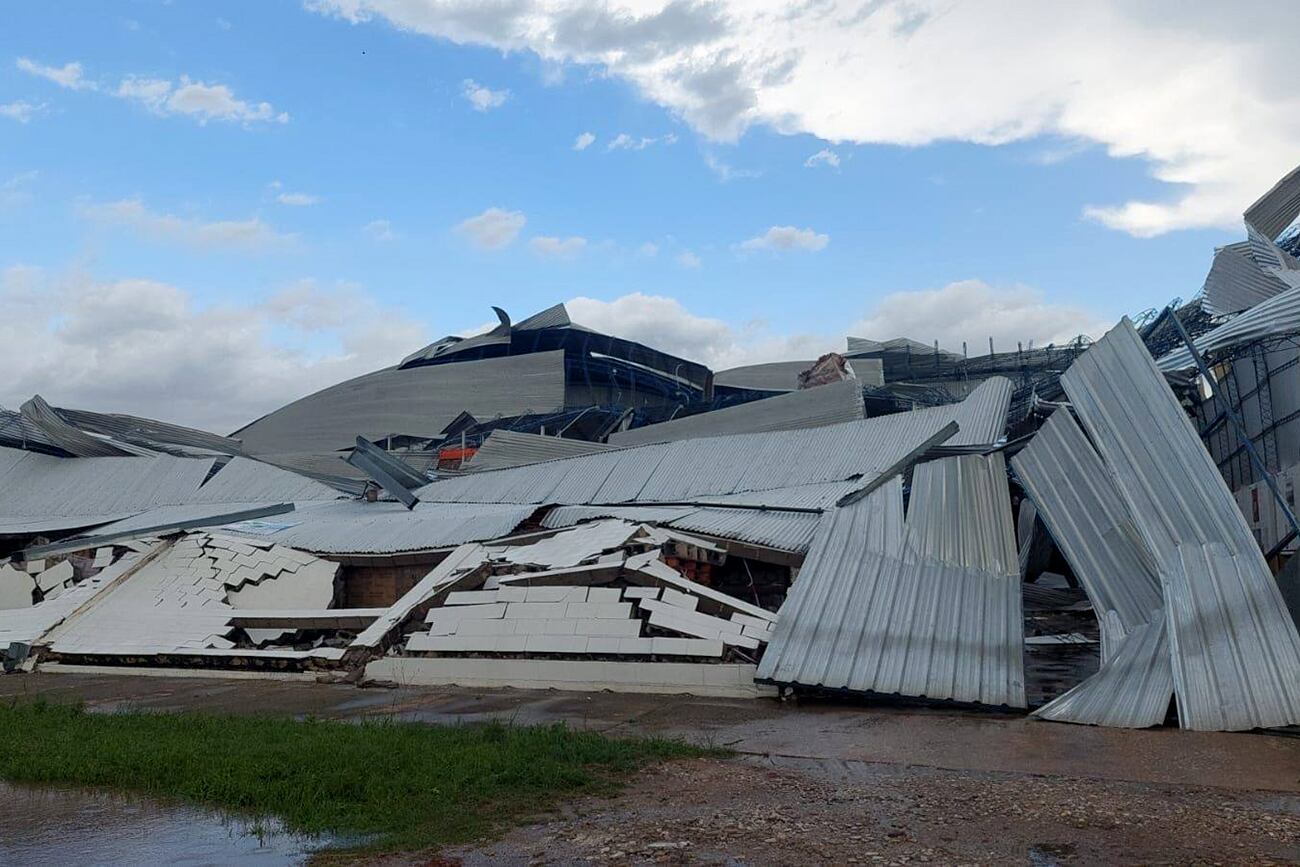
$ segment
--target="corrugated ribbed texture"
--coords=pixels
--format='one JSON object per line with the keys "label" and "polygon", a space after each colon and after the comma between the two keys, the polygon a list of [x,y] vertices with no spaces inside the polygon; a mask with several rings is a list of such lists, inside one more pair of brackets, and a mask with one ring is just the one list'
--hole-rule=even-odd
{"label": "corrugated ribbed texture", "polygon": [[1103,660],[1109,659],[1128,633],[1162,614],[1161,589],[1150,554],[1144,549],[1129,514],[1102,461],[1066,409],[1055,411],[1024,450],[1012,458],[1012,465],[1097,612],[1101,628]]}
{"label": "corrugated ribbed texture", "polygon": [[194,429],[146,418],[120,414],[109,414],[59,407],[56,412],[71,424],[85,430],[110,436],[118,440],[157,448],[171,446],[189,450],[213,452],[220,454],[238,454],[242,444],[237,440]]}
{"label": "corrugated ribbed texture", "polygon": [[1263,235],[1270,239],[1274,239],[1293,222],[1300,211],[1300,166],[1286,175],[1266,193],[1243,213],[1245,221],[1253,226]]}
{"label": "corrugated ribbed texture", "polygon": [[293,524],[270,534],[252,534],[276,543],[318,553],[392,553],[444,547],[507,535],[532,514],[533,507],[481,505],[470,506],[421,503],[409,511],[399,503],[388,502],[339,501],[304,505],[293,513],[268,519],[267,523]]}
{"label": "corrugated ribbed texture", "polygon": [[1104,459],[1142,539],[1154,557],[1168,606],[1168,629],[1181,725],[1188,728],[1233,730],[1300,723],[1300,641],[1270,571],[1220,473],[1127,318],[1087,352],[1062,376],[1062,385]]}
{"label": "corrugated ribbed texture", "polygon": [[653,523],[693,532],[760,545],[794,553],[806,552],[821,516],[816,513],[747,510],[703,507],[619,506],[562,506],[551,510],[542,521],[543,527],[562,528],[600,517],[616,517],[627,521]]}
{"label": "corrugated ribbed texture", "polygon": [[[1266,337],[1300,331],[1300,288],[1289,290],[1260,303],[1226,323],[1196,338],[1193,343],[1202,355]],[[1187,348],[1179,348],[1168,353],[1159,360],[1159,369],[1166,371],[1173,371],[1193,368],[1196,364]]]}
{"label": "corrugated ribbed texture", "polygon": [[[775,391],[794,391],[799,388],[798,375],[815,365],[815,360],[773,362],[744,366],[717,372],[714,376],[714,385],[740,389]],[[878,359],[857,359],[849,363],[861,386],[879,386],[884,384],[883,363]]]}
{"label": "corrugated ribbed texture", "polygon": [[946,458],[918,465],[913,472],[911,504],[907,518],[909,551],[917,556],[1015,578],[1020,574],[1004,459],[999,451],[989,456],[971,455]]}
{"label": "corrugated ribbed texture", "polygon": [[20,409],[22,416],[31,424],[41,429],[48,438],[69,454],[82,457],[113,457],[130,456],[134,452],[118,446],[104,439],[92,436],[68,423],[57,414],[54,409],[38,395],[23,403]]}
{"label": "corrugated ribbed texture", "polygon": [[359,434],[374,442],[392,434],[437,438],[444,427],[464,409],[479,419],[553,410],[564,405],[564,351],[550,352],[402,369],[391,368],[367,374],[302,398],[254,422],[234,434],[243,441],[245,451],[252,454],[271,453],[319,452],[351,448]]}
{"label": "corrugated ribbed texture", "polygon": [[1252,253],[1250,243],[1238,243],[1225,246],[1217,250],[1203,288],[1203,307],[1214,315],[1225,315],[1250,308],[1290,288],[1288,284],[1260,266]]}
{"label": "corrugated ribbed texture", "polygon": [[338,499],[341,495],[339,491],[304,476],[246,458],[234,457],[188,499],[192,503],[266,502],[294,502]]}
{"label": "corrugated ribbed texture", "polygon": [[1035,716],[1054,721],[1129,728],[1142,728],[1161,724],[1166,716],[1173,690],[1164,616],[1159,616],[1152,621],[1142,624],[1130,632],[1101,670],[1072,689],[1035,712]]}
{"label": "corrugated ribbed texture", "polygon": [[525,465],[562,458],[607,451],[612,446],[579,440],[502,430],[496,430],[491,432],[470,460],[462,467],[466,471],[477,471],[499,469]]}
{"label": "corrugated ribbed texture", "polygon": [[934,412],[942,410],[954,410],[952,417],[960,426],[958,433],[944,444],[952,446],[965,445],[977,445],[995,443],[1005,435],[1006,419],[1014,386],[1008,378],[995,376],[984,381],[961,402],[951,407],[940,407],[923,411]]}
{"label": "corrugated ribbed texture", "polygon": [[693,501],[701,497],[770,490],[874,476],[898,462],[956,417],[971,442],[989,442],[1001,435],[1011,384],[1003,378],[989,379],[963,403],[804,430],[732,435],[644,446],[437,481],[416,491],[424,502],[462,502],[560,504],[564,505]]}
{"label": "corrugated ribbed texture", "polygon": [[862,384],[856,380],[845,381],[780,395],[653,425],[615,433],[609,437],[610,444],[624,446],[742,433],[812,428],[863,418]]}

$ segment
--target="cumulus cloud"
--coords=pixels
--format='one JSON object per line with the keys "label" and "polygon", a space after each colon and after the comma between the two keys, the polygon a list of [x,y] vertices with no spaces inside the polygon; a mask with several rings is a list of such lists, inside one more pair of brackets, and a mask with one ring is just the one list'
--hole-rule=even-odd
{"label": "cumulus cloud", "polygon": [[533,252],[542,257],[549,258],[572,259],[582,252],[587,246],[587,239],[576,236],[565,238],[546,236],[536,236],[529,241],[529,245]]}
{"label": "cumulus cloud", "polygon": [[669,109],[706,136],[730,142],[758,123],[782,133],[808,133],[826,141],[913,146],[951,140],[995,145],[1047,135],[1096,142],[1115,157],[1140,159],[1167,188],[1145,200],[1092,203],[1088,216],[1116,229],[1145,236],[1189,227],[1236,226],[1242,210],[1294,164],[1300,145],[1300,92],[1278,84],[1277,70],[1291,67],[1296,43],[1291,28],[1258,26],[1277,15],[1277,3],[1249,0],[1240,3],[1101,0],[1071,7],[1067,26],[1056,6],[1035,0],[1009,0],[997,7],[946,0],[818,0],[779,0],[759,5],[744,1],[521,0],[486,5],[474,0],[314,0],[309,7],[357,23],[379,18],[408,31],[507,51],[533,51],[546,63],[579,63],[628,81],[650,100]]}
{"label": "cumulus cloud", "polygon": [[105,203],[83,202],[76,207],[77,214],[84,219],[104,225],[127,228],[142,236],[156,241],[173,242],[201,250],[237,249],[252,252],[261,252],[293,246],[296,236],[279,232],[258,217],[241,220],[206,221],[196,218],[152,211],[139,199],[124,199]]}
{"label": "cumulus cloud", "polygon": [[527,222],[525,215],[519,211],[512,211],[497,207],[490,207],[480,214],[462,221],[457,227],[458,231],[481,249],[490,250],[502,249],[513,243]]}
{"label": "cumulus cloud", "polygon": [[684,250],[675,257],[677,264],[685,268],[694,269],[701,267],[702,261],[698,255],[689,250]]}
{"label": "cumulus cloud", "polygon": [[344,379],[394,363],[409,348],[428,342],[428,332],[405,312],[388,309],[354,285],[323,286],[307,280],[288,287],[265,303],[204,305],[180,287],[145,279],[99,280],[85,273],[53,274],[36,268],[16,266],[0,271],[0,308],[13,313],[0,318],[0,365],[7,373],[0,385],[0,403],[12,409],[37,392],[56,405],[138,414],[226,433],[291,400]]}
{"label": "cumulus cloud", "polygon": [[739,169],[724,161],[711,152],[706,151],[703,156],[706,165],[722,183],[727,183],[735,179],[754,178],[761,176],[761,171],[746,169]]}
{"label": "cumulus cloud", "polygon": [[23,124],[27,123],[35,116],[44,110],[45,104],[34,104],[21,99],[8,103],[0,104],[0,117],[11,119]]}
{"label": "cumulus cloud", "polygon": [[577,136],[571,148],[576,151],[583,151],[596,141],[596,136],[590,132],[583,132]]}
{"label": "cumulus cloud", "polygon": [[928,344],[938,339],[941,348],[960,352],[964,340],[971,355],[987,354],[989,337],[993,338],[995,351],[1015,350],[1017,342],[1042,346],[1050,343],[1063,344],[1082,334],[1097,338],[1113,324],[1078,306],[1049,302],[1040,290],[1024,286],[996,287],[979,280],[966,280],[949,284],[941,288],[893,293],[882,298],[870,312],[849,329],[853,335],[880,340],[901,336],[910,337]]}
{"label": "cumulus cloud", "polygon": [[670,133],[656,137],[635,137],[625,133],[621,133],[610,141],[606,147],[607,151],[622,150],[640,151],[657,144],[670,145],[675,144],[677,140],[676,134]]}
{"label": "cumulus cloud", "polygon": [[814,252],[824,249],[829,243],[828,235],[820,234],[809,228],[800,229],[793,226],[773,226],[761,235],[743,241],[738,246],[743,251],[772,250],[800,250]]}
{"label": "cumulus cloud", "polygon": [[41,64],[23,56],[15,62],[18,69],[29,74],[48,80],[66,89],[79,90],[92,90],[97,88],[95,83],[84,78],[82,65],[78,62],[70,62],[61,67],[57,67]]}
{"label": "cumulus cloud", "polygon": [[503,105],[510,98],[510,91],[505,89],[499,90],[494,90],[471,79],[465,79],[462,83],[462,95],[476,111],[485,112]]}
{"label": "cumulus cloud", "polygon": [[363,233],[373,240],[381,242],[387,242],[395,240],[396,234],[390,221],[386,219],[377,219],[369,222],[362,229]]}
{"label": "cumulus cloud", "polygon": [[823,165],[833,168],[838,168],[840,165],[840,158],[837,153],[827,148],[823,148],[805,160],[804,167],[813,168]]}
{"label": "cumulus cloud", "polygon": [[163,79],[132,77],[121,80],[114,94],[118,97],[139,103],[155,114],[186,116],[203,125],[212,120],[244,123],[261,122],[288,123],[289,115],[285,112],[279,112],[268,102],[253,103],[237,98],[229,87],[219,84],[208,84],[183,76],[176,82]]}

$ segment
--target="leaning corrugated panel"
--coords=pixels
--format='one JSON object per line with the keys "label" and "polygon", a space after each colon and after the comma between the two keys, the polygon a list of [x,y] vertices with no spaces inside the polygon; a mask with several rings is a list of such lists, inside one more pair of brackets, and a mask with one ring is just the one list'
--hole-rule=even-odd
{"label": "leaning corrugated panel", "polygon": [[912,485],[912,504],[907,517],[909,551],[918,556],[1019,579],[1019,567],[1004,457],[998,452],[987,456],[973,455],[945,458],[920,464],[914,469]]}
{"label": "leaning corrugated panel", "polygon": [[1241,512],[1194,429],[1127,318],[1085,353],[1062,377],[1062,385],[1101,454],[1147,548],[1152,552],[1163,586],[1180,722],[1186,728],[1235,730],[1300,723],[1300,641],[1275,582]]}

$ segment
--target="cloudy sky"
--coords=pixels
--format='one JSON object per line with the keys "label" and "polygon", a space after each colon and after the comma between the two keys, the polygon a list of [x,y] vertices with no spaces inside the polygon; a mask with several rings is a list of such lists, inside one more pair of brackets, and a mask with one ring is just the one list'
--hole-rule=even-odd
{"label": "cloudy sky", "polygon": [[1062,340],[1198,290],[1215,246],[1241,237],[1240,212],[1300,159],[1300,98],[1282,75],[1300,47],[1292,27],[1257,27],[1276,7],[1183,0],[1095,0],[1069,9],[1033,0],[768,0],[323,0],[205,4],[142,0],[64,5],[7,2],[0,42],[0,402],[10,408],[37,391],[56,404],[135,412],[227,431],[307,391],[397,360],[426,341],[491,323],[490,303],[521,317],[563,299],[581,323],[633,337],[718,367],[805,356],[842,346],[844,336],[909,337],[953,348]]}

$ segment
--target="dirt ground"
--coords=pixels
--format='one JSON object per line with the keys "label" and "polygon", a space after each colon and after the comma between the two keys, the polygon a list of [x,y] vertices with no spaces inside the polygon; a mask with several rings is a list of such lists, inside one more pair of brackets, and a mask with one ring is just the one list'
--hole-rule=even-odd
{"label": "dirt ground", "polygon": [[493,845],[440,852],[439,863],[488,864],[907,864],[1279,864],[1300,862],[1300,797],[1066,778],[948,771],[858,763],[743,759],[676,762],[647,771],[620,798],[588,800],[571,806],[558,817],[514,830]]}

